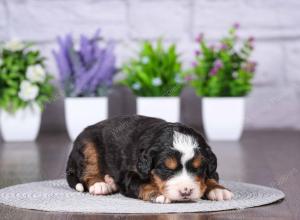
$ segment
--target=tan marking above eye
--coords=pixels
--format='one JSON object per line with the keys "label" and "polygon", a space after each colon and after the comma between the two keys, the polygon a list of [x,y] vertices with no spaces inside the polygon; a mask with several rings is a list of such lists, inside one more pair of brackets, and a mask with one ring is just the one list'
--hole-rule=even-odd
{"label": "tan marking above eye", "polygon": [[177,168],[178,164],[178,163],[176,159],[172,157],[167,158],[164,162],[166,167],[173,170]]}
{"label": "tan marking above eye", "polygon": [[200,156],[198,156],[194,158],[192,164],[193,167],[195,168],[199,168],[201,165],[202,157]]}

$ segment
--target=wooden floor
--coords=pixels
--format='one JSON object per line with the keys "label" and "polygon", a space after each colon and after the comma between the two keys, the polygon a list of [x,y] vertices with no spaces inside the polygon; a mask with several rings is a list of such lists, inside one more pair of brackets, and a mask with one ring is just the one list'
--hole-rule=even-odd
{"label": "wooden floor", "polygon": [[[155,215],[109,215],[105,214],[91,215],[74,214],[70,213],[61,214],[17,209],[5,206],[0,206],[0,219],[3,220],[31,219],[29,220],[41,219],[45,220],[50,219],[147,219],[187,219],[191,220],[202,219],[300,219],[300,213],[300,132],[290,131],[274,131],[260,132],[256,131],[254,132],[247,132],[240,143],[228,143],[220,142],[211,144],[219,160],[219,164],[218,168],[221,178],[258,184],[275,187],[281,189],[286,195],[285,200],[278,203],[261,207],[242,210],[210,213],[171,214]],[[61,134],[41,135],[36,143],[0,143],[0,188],[16,184],[34,181],[63,178],[64,176],[65,164],[71,145],[67,137]]]}

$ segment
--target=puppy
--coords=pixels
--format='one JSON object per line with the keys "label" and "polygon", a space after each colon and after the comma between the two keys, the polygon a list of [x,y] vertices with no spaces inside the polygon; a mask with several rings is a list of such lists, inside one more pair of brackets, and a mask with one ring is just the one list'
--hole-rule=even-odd
{"label": "puppy", "polygon": [[216,157],[202,136],[193,129],[178,123],[170,123],[160,119],[141,116],[122,116],[102,121],[85,129],[76,139],[67,164],[66,176],[69,186],[81,192],[88,192],[95,195],[106,195],[117,191],[126,196],[156,203],[168,203],[178,201],[193,201],[203,198],[214,200],[230,200],[234,195],[218,183],[217,162]]}

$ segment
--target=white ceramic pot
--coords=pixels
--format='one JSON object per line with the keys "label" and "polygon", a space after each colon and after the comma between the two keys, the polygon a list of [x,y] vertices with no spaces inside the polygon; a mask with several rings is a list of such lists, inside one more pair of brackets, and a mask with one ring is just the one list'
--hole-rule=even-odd
{"label": "white ceramic pot", "polygon": [[73,142],[79,134],[88,126],[96,123],[102,120],[107,119],[108,115],[108,101],[107,97],[74,97],[70,98],[65,98],[65,115],[67,130],[70,138]]}
{"label": "white ceramic pot", "polygon": [[38,105],[34,104],[22,109],[17,110],[15,113],[10,113],[3,110],[1,112],[0,119],[0,123],[2,134],[4,141],[8,142],[29,141],[34,141],[37,137],[39,132],[41,121],[41,110]]}
{"label": "white ceramic pot", "polygon": [[229,141],[235,141],[239,140],[242,134],[244,124],[245,112],[245,97],[218,97],[216,98],[202,98],[202,114],[204,127],[206,135],[209,140],[216,141],[222,140]]}
{"label": "white ceramic pot", "polygon": [[137,114],[147,116],[160,118],[170,122],[178,122],[179,120],[180,104],[180,98],[178,97],[137,97]]}

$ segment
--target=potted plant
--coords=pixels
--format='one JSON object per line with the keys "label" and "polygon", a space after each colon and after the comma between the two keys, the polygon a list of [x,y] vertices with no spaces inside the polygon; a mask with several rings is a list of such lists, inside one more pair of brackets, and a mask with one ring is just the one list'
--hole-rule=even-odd
{"label": "potted plant", "polygon": [[98,43],[100,31],[97,31],[93,37],[89,38],[83,35],[80,38],[79,47],[77,50],[72,37],[70,34],[63,38],[59,37],[58,38],[59,51],[53,51],[60,75],[60,82],[65,94],[65,113],[67,130],[71,140],[74,140],[81,131],[87,126],[107,118],[108,116],[108,105],[107,94],[112,85],[113,76],[116,70],[115,65],[114,45],[113,42],[108,42],[106,46],[100,47]]}
{"label": "potted plant", "polygon": [[51,83],[52,77],[47,74],[44,63],[44,59],[38,50],[32,48],[32,45],[26,44],[16,40],[15,40],[4,43],[0,53],[0,107],[2,110],[0,121],[1,128],[4,141],[32,141],[36,139],[39,131],[41,119],[41,112],[45,104],[53,98],[55,89]]}
{"label": "potted plant", "polygon": [[200,46],[200,50],[196,51],[196,60],[192,67],[193,76],[191,83],[198,95],[203,97],[202,102],[202,113],[205,132],[209,140],[237,140],[241,137],[244,121],[246,95],[251,91],[252,87],[251,83],[255,70],[256,63],[250,60],[250,56],[253,49],[253,36],[242,42],[238,41],[236,31],[240,25],[236,24],[229,29],[228,36],[222,38],[218,47],[208,45],[201,34],[196,40]]}
{"label": "potted plant", "polygon": [[163,47],[161,40],[158,40],[155,46],[148,41],[144,42],[137,58],[131,60],[123,66],[122,70],[125,75],[125,79],[120,82],[129,87],[137,97],[137,114],[162,118],[171,122],[177,122],[179,119],[179,108],[180,102],[178,97],[183,87],[182,69],[180,59],[179,61],[179,56],[176,51],[176,46],[173,44],[166,48]]}

